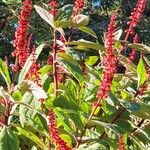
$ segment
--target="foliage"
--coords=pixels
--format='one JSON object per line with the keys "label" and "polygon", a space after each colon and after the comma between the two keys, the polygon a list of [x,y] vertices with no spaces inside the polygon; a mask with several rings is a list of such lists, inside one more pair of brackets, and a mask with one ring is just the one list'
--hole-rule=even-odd
{"label": "foliage", "polygon": [[[150,49],[146,40],[136,43],[132,40],[132,36],[126,40],[122,39],[126,35],[125,26],[118,22],[122,16],[118,14],[116,31],[112,36],[114,45],[112,45],[114,57],[118,60],[115,67],[116,71],[111,79],[109,92],[109,96],[102,99],[96,96],[100,86],[104,81],[105,66],[103,58],[105,58],[108,52],[106,43],[109,42],[105,39],[111,36],[106,32],[101,33],[96,31],[103,27],[101,26],[96,30],[89,27],[97,21],[90,15],[86,15],[86,9],[94,9],[101,16],[101,10],[99,13],[97,8],[92,8],[90,3],[87,3],[86,7],[81,9],[77,15],[72,16],[74,9],[74,4],[70,5],[65,1],[61,1],[60,5],[54,9],[53,6],[49,7],[46,1],[38,0],[34,6],[33,14],[30,20],[29,33],[33,32],[33,36],[29,47],[31,53],[23,67],[16,71],[12,68],[17,64],[17,57],[8,56],[9,59],[4,60],[4,55],[0,61],[0,150],[11,150],[28,149],[35,150],[62,149],[61,145],[69,149],[87,150],[94,149],[111,150],[115,149],[144,150],[150,148],[150,132],[149,128],[150,122],[150,104],[149,99],[150,95],[149,88],[150,79],[149,75],[150,63],[149,57]],[[3,7],[9,7],[10,12],[9,17],[14,13],[18,16],[18,10],[14,12],[13,6],[22,6],[22,1],[4,0]],[[119,11],[122,4],[112,1],[104,12],[110,17],[113,9]],[[129,62],[131,51],[128,55],[128,50],[136,50],[136,56],[133,61]],[[99,9],[104,9],[108,1],[103,1],[102,5]],[[38,67],[31,68],[35,65],[33,60],[39,63]],[[32,51],[33,45],[37,45],[35,51]],[[58,13],[50,12],[49,8],[55,12],[58,8]],[[15,31],[16,21],[12,22]],[[12,46],[9,39],[7,44]],[[108,59],[107,64],[111,63]],[[102,31],[106,30],[106,26]],[[139,24],[138,28],[142,27]]]}

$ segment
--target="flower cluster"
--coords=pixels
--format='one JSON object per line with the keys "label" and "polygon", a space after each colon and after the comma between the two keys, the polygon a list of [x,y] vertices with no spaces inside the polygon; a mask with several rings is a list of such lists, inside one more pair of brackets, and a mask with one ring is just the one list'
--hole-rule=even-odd
{"label": "flower cluster", "polygon": [[55,123],[55,119],[54,112],[51,110],[50,110],[48,115],[49,123],[49,131],[55,145],[56,145],[56,149],[59,150],[71,150],[71,148],[70,148],[65,144],[67,143],[63,141],[59,135],[59,133]]}
{"label": "flower cluster", "polygon": [[76,0],[74,6],[72,16],[73,17],[79,14],[80,14],[80,13],[83,9],[85,5],[85,0]]}
{"label": "flower cluster", "polygon": [[[129,63],[133,61],[135,59],[136,55],[136,49],[132,49],[132,51],[129,56],[128,59]],[[134,43],[138,43],[139,41],[139,40],[137,33],[134,37],[133,42]]]}
{"label": "flower cluster", "polygon": [[122,135],[120,133],[118,136],[119,146],[119,150],[125,150],[125,148]]}
{"label": "flower cluster", "polygon": [[50,12],[53,16],[56,16],[58,13],[57,6],[58,8],[59,4],[56,0],[52,0],[51,3],[50,1],[48,5],[52,8]]}
{"label": "flower cluster", "polygon": [[19,68],[17,67],[20,66],[22,68],[24,65],[29,55],[29,50],[30,52],[28,45],[28,41],[27,37],[28,33],[27,34],[28,26],[29,24],[28,19],[31,13],[32,7],[32,0],[25,0],[22,7],[21,13],[19,17],[18,27],[15,33],[15,39],[13,44],[15,48],[14,53],[13,51],[13,56],[16,57],[16,61],[17,63],[15,67],[14,67],[17,72]]}
{"label": "flower cluster", "polygon": [[97,93],[96,97],[102,99],[108,97],[110,91],[110,87],[113,79],[113,77],[116,71],[117,65],[117,59],[114,54],[114,47],[113,49],[114,41],[115,24],[115,19],[116,17],[114,13],[111,18],[111,20],[108,28],[108,32],[106,33],[105,46],[106,50],[106,54],[103,61],[104,69],[103,73],[103,77],[100,88],[99,89]]}
{"label": "flower cluster", "polygon": [[131,21],[128,21],[129,28],[126,30],[127,34],[126,33],[125,42],[127,40],[129,35],[131,35],[135,34],[134,29],[132,28],[136,27],[141,18],[145,8],[147,1],[148,0],[138,0],[138,1],[135,8],[134,7],[134,11],[131,13],[130,20]]}
{"label": "flower cluster", "polygon": [[29,70],[26,76],[26,80],[27,79],[33,80],[36,84],[40,86],[40,75],[39,71],[40,67],[40,64],[38,64],[36,59],[35,56],[35,49],[36,51],[35,47],[35,45],[32,49],[32,58],[33,56],[32,61],[32,65]]}

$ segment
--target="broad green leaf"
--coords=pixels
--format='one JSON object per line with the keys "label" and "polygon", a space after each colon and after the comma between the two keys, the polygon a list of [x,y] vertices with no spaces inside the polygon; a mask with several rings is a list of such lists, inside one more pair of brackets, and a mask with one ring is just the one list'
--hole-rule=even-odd
{"label": "broad green leaf", "polygon": [[[31,54],[27,60],[19,75],[18,84],[19,84],[25,79],[26,75],[27,74],[29,70],[32,65],[33,54]],[[45,45],[46,44],[41,44],[41,45],[37,47],[35,53],[34,57],[36,60],[42,51]]]}
{"label": "broad green leaf", "polygon": [[118,134],[119,132],[115,126],[109,123],[107,123],[97,120],[92,120],[91,119],[90,124],[95,125],[99,125],[111,130],[115,132],[114,133]]}
{"label": "broad green leaf", "polygon": [[143,44],[135,43],[133,44],[129,44],[127,45],[131,48],[137,49],[136,50],[146,54],[149,54],[150,52],[150,47]]}
{"label": "broad green leaf", "polygon": [[91,56],[86,60],[86,64],[90,65],[91,67],[93,65],[98,61],[99,57],[97,56]]}
{"label": "broad green leaf", "polygon": [[81,85],[83,82],[83,77],[81,69],[77,61],[72,58],[72,56],[64,53],[60,53],[58,54],[59,58],[58,56],[60,62],[62,63],[69,73],[71,73],[79,82]]}
{"label": "broad green leaf", "polygon": [[79,14],[80,15],[76,15],[73,19],[74,22],[80,27],[87,26],[89,22],[89,17],[85,15]]}
{"label": "broad green leaf", "polygon": [[142,58],[140,58],[137,68],[138,82],[138,87],[142,86],[145,82],[147,78],[147,74],[145,66]]}
{"label": "broad green leaf", "polygon": [[56,20],[69,20],[72,13],[73,7],[73,5],[72,4],[68,4],[63,6],[59,9],[59,12],[56,17]]}
{"label": "broad green leaf", "polygon": [[8,5],[17,4],[21,4],[23,2],[20,0],[1,0]]}
{"label": "broad green leaf", "polygon": [[77,24],[72,21],[64,20],[62,21],[57,21],[54,23],[55,27],[60,28],[64,28],[71,27],[76,28],[77,26]]}
{"label": "broad green leaf", "polygon": [[87,50],[88,49],[92,49],[104,51],[105,50],[104,46],[100,45],[100,44],[89,41],[83,40],[84,39],[81,40],[68,42],[67,45],[69,45],[78,46],[79,48],[79,46],[84,49]]}
{"label": "broad green leaf", "polygon": [[2,61],[2,59],[0,59],[0,73],[3,77],[7,85],[10,85],[11,81],[9,74],[8,68],[5,62]]}
{"label": "broad green leaf", "polygon": [[45,92],[42,88],[43,87],[38,86],[37,84],[32,81],[28,80],[24,80],[21,84],[18,85],[19,90],[24,93],[27,92],[28,92],[32,93],[37,100],[44,99],[48,98],[47,97],[46,93]]}
{"label": "broad green leaf", "polygon": [[9,127],[5,127],[5,125],[0,132],[0,150],[19,150],[19,145],[18,136],[17,138],[16,134],[13,133]]}
{"label": "broad green leaf", "polygon": [[86,33],[96,38],[97,38],[97,36],[95,32],[91,29],[87,27],[80,27],[77,29],[81,30],[81,31]]}
{"label": "broad green leaf", "polygon": [[29,93],[25,93],[23,96],[22,101],[24,103],[31,106],[33,109],[30,109],[24,105],[20,105],[19,112],[19,117],[21,125],[24,127],[25,123],[26,123],[28,118],[30,118],[34,117],[34,115],[38,112],[35,110],[39,109],[41,104],[39,100],[35,99],[34,99],[33,95]]}
{"label": "broad green leaf", "polygon": [[72,147],[72,139],[70,138],[71,137],[66,134],[60,134],[60,137],[68,144],[66,145]]}
{"label": "broad green leaf", "polygon": [[69,99],[63,96],[60,96],[54,99],[56,100],[53,101],[53,105],[56,107],[59,107],[63,109],[67,109],[76,111],[79,110],[79,107],[77,103],[74,103],[76,102],[71,99]]}
{"label": "broad green leaf", "polygon": [[18,126],[16,126],[16,129],[20,132],[18,133],[23,135],[32,141],[42,150],[48,150],[48,149],[45,144],[40,140],[42,139],[40,139],[32,132],[27,129],[24,129]]}
{"label": "broad green leaf", "polygon": [[53,15],[46,10],[39,6],[35,5],[34,6],[34,7],[39,15],[40,15],[42,19],[46,21],[49,25],[52,25],[50,26],[54,28],[54,20]]}
{"label": "broad green leaf", "polygon": [[79,113],[78,114],[72,113],[68,113],[69,118],[73,121],[77,128],[81,130],[84,128],[84,125]]}
{"label": "broad green leaf", "polygon": [[51,72],[52,72],[52,66],[50,65],[46,65],[44,66],[39,70],[40,74],[41,76],[42,74],[42,76]]}
{"label": "broad green leaf", "polygon": [[59,108],[56,108],[55,111],[56,116],[57,115],[60,120],[59,123],[61,122],[64,127],[65,130],[71,133],[72,133],[74,129],[71,127],[68,117],[65,113],[64,111]]}

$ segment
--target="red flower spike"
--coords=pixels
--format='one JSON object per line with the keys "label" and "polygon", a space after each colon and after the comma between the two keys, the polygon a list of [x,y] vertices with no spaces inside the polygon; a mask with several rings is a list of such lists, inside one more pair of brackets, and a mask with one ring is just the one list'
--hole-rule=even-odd
{"label": "red flower spike", "polygon": [[41,86],[40,81],[40,75],[39,71],[40,67],[40,64],[38,64],[36,59],[35,58],[35,45],[32,49],[32,54],[33,56],[32,61],[32,65],[29,70],[26,76],[26,79],[29,79],[34,81],[37,85]]}
{"label": "red flower spike", "polygon": [[50,15],[51,13],[54,17],[58,14],[59,10],[58,12],[57,8],[59,5],[59,4],[56,0],[52,0],[48,5],[52,8],[50,11]]}
{"label": "red flower spike", "polygon": [[108,32],[106,33],[105,46],[106,50],[106,54],[104,58],[103,59],[103,64],[104,68],[103,73],[103,78],[99,89],[97,93],[96,97],[102,99],[107,98],[109,94],[112,81],[117,68],[117,63],[118,61],[114,54],[114,47],[113,49],[114,41],[115,24],[115,20],[116,16],[113,14],[111,18],[110,23],[108,27]]}
{"label": "red flower spike", "polygon": [[119,150],[125,150],[125,148],[122,135],[120,133],[118,136],[119,146]]}
{"label": "red flower spike", "polygon": [[55,118],[54,113],[51,109],[48,114],[49,126],[49,132],[53,140],[53,142],[56,146],[56,149],[59,150],[73,150],[67,146],[65,141],[63,141],[59,135],[59,133],[55,123]]}
{"label": "red flower spike", "polygon": [[145,95],[144,94],[148,89],[148,84],[144,84],[143,86],[139,88],[139,95],[141,96]]}
{"label": "red flower spike", "polygon": [[[129,56],[128,59],[129,63],[130,63],[135,59],[136,55],[136,49],[132,49],[132,51]],[[134,37],[133,42],[134,43],[138,43],[139,41],[139,40],[137,33]]]}
{"label": "red flower spike", "polygon": [[29,49],[27,45],[28,45],[27,35],[28,33],[27,34],[28,26],[29,24],[28,19],[30,16],[32,8],[32,0],[25,0],[23,3],[23,4],[19,18],[18,25],[18,27],[15,33],[15,39],[13,44],[15,48],[14,53],[13,51],[13,56],[18,60],[18,64],[16,65],[18,65],[22,68],[24,65],[29,55]]}
{"label": "red flower spike", "polygon": [[52,0],[48,5],[51,7],[58,7],[59,5],[59,4],[56,0]]}
{"label": "red flower spike", "polygon": [[72,17],[74,17],[79,14],[80,14],[80,13],[83,9],[85,5],[85,0],[76,0],[74,6],[73,10]]}
{"label": "red flower spike", "polygon": [[133,35],[134,33],[133,28],[136,27],[141,18],[143,13],[146,6],[147,0],[138,0],[138,1],[135,8],[134,9],[133,13],[132,11],[130,18],[129,16],[130,20],[127,24],[129,25],[129,27],[126,31],[127,35],[126,33],[125,41],[128,39],[129,35]]}

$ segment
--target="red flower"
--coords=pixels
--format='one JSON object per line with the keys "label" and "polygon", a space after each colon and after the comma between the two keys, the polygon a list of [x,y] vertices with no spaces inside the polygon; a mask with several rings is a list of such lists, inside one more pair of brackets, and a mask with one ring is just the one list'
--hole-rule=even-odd
{"label": "red flower", "polygon": [[59,150],[71,150],[71,148],[70,148],[65,144],[67,143],[63,141],[59,135],[59,133],[55,123],[55,118],[54,113],[51,109],[48,114],[49,124],[49,131],[53,141],[56,146],[56,149]]}
{"label": "red flower", "polygon": [[119,146],[119,150],[125,150],[123,139],[122,135],[120,133],[118,136]]}
{"label": "red flower", "polygon": [[[136,55],[136,49],[132,49],[132,51],[129,56],[128,59],[129,63],[130,63],[135,59]],[[134,43],[138,43],[139,41],[139,40],[137,33],[134,37],[133,41]]]}
{"label": "red flower", "polygon": [[40,75],[39,71],[40,67],[40,64],[38,64],[36,59],[35,58],[35,49],[36,51],[35,47],[33,47],[32,52],[33,57],[32,61],[32,65],[29,70],[26,76],[26,80],[27,79],[33,80],[36,84],[40,86],[41,85],[40,82]]}
{"label": "red flower", "polygon": [[114,54],[114,47],[113,49],[114,41],[114,35],[113,35],[115,31],[115,20],[116,16],[113,14],[111,18],[110,24],[109,24],[108,28],[108,32],[106,33],[105,46],[106,50],[106,54],[103,60],[104,69],[103,72],[103,77],[100,88],[99,89],[97,93],[96,97],[102,99],[108,97],[110,91],[110,87],[113,79],[113,77],[116,71],[117,59]]}
{"label": "red flower", "polygon": [[141,18],[145,8],[147,1],[148,0],[138,0],[138,1],[135,8],[134,7],[134,11],[131,13],[130,20],[128,23],[129,27],[126,31],[127,33],[125,38],[125,42],[128,38],[130,34],[131,35],[135,33],[133,28],[136,27]]}
{"label": "red flower", "polygon": [[79,14],[80,14],[80,13],[83,9],[85,5],[85,0],[76,0],[74,6],[72,16],[73,17]]}
{"label": "red flower", "polygon": [[56,0],[52,0],[48,5],[52,8],[50,11],[50,12],[54,17],[58,14],[59,10],[58,12],[57,8],[59,5],[59,4]]}
{"label": "red flower", "polygon": [[[14,53],[13,51],[13,56],[16,57],[16,61],[18,62],[17,66],[18,65],[22,68],[24,65],[29,55],[29,52],[27,36],[28,32],[27,34],[28,26],[29,24],[28,19],[31,13],[32,7],[32,1],[30,0],[25,0],[23,4],[20,16],[19,15],[18,27],[15,33],[15,37],[14,44],[13,44],[15,48]],[[15,66],[16,68],[18,67],[16,66]]]}

